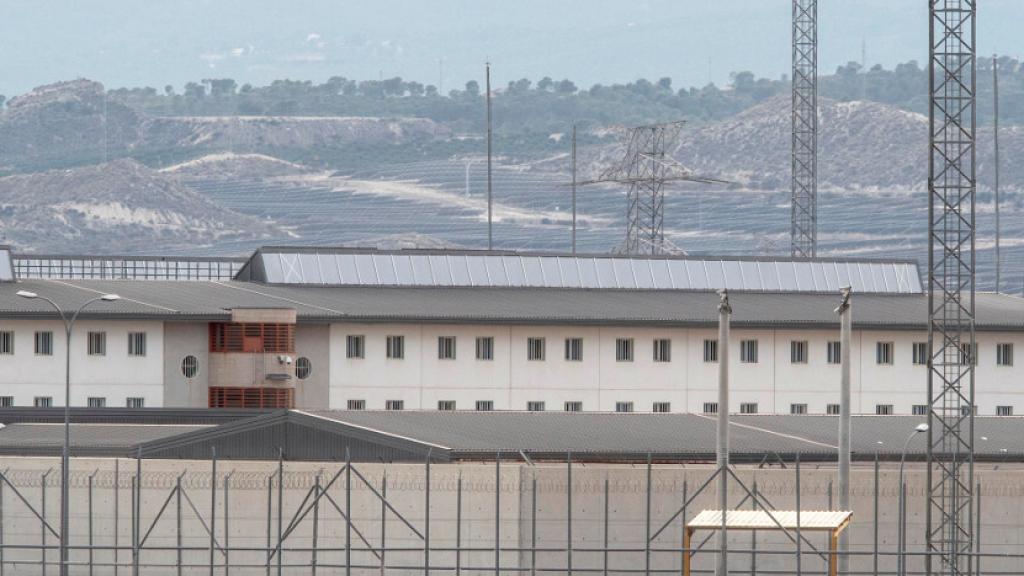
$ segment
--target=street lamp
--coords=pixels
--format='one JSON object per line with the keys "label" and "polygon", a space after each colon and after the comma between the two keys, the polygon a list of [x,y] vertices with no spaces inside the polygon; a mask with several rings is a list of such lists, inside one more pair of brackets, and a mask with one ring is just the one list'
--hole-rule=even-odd
{"label": "street lamp", "polygon": [[922,423],[917,425],[907,438],[902,451],[901,456],[899,474],[899,503],[898,510],[899,514],[898,529],[898,552],[897,556],[898,566],[898,576],[904,576],[906,569],[906,563],[904,555],[905,549],[905,508],[904,469],[906,454],[910,443],[917,435],[928,431],[930,426],[926,423]]}
{"label": "street lamp", "polygon": [[91,304],[101,301],[112,302],[120,300],[120,296],[116,294],[104,294],[85,301],[69,318],[56,302],[49,298],[27,290],[20,290],[15,295],[28,299],[37,299],[47,302],[58,314],[65,326],[66,336],[66,356],[64,410],[64,435],[62,449],[61,478],[60,527],[60,576],[67,576],[68,549],[69,487],[70,423],[70,375],[71,341],[72,329],[77,318],[84,309]]}

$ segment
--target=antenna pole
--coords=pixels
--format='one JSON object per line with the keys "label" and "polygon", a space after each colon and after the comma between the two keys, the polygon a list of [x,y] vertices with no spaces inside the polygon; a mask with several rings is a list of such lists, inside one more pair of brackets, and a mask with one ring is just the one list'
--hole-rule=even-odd
{"label": "antenna pole", "polygon": [[997,66],[997,55],[993,55],[992,60],[994,111],[993,119],[994,125],[994,160],[995,164],[994,183],[995,227],[995,247],[996,269],[995,291],[999,293],[1001,289],[1001,255],[1000,196],[1000,163],[999,140],[999,94]]}
{"label": "antenna pole", "polygon": [[486,62],[486,109],[487,131],[487,209],[488,231],[488,250],[493,250],[493,221],[492,198],[492,122],[491,99],[490,72],[490,63]]}
{"label": "antenna pole", "polygon": [[575,123],[572,126],[572,254],[575,254]]}

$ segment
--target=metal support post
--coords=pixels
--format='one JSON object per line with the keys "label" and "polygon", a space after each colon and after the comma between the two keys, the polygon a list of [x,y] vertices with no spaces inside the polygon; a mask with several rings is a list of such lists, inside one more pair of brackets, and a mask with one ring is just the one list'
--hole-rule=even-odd
{"label": "metal support post", "polygon": [[[852,318],[851,287],[847,286],[840,289],[842,301],[835,311],[839,315],[841,323],[840,354],[841,361],[840,410],[838,441],[839,508],[843,511],[850,511],[851,429],[851,416],[852,412],[851,399],[851,348]],[[849,536],[845,530],[839,537],[839,573],[846,575],[849,571]]]}
{"label": "metal support post", "polygon": [[319,519],[319,508],[321,481],[321,474],[318,472],[315,478],[314,489],[314,494],[312,526],[312,540],[311,563],[311,572],[312,576],[316,576],[318,559],[318,541]]}
{"label": "metal support post", "polygon": [[645,501],[645,567],[644,572],[646,576],[649,576],[651,572],[651,511],[652,489],[652,456],[649,452],[647,455],[646,478]]}
{"label": "metal support post", "polygon": [[566,550],[567,556],[567,572],[568,576],[572,576],[573,570],[573,548],[572,525],[572,462],[571,453],[567,453],[567,498],[566,502],[567,518],[566,522],[567,540]]}
{"label": "metal support post", "polygon": [[800,462],[800,454],[797,452],[795,460],[795,496],[796,530],[796,570],[797,576],[802,576],[802,548],[801,521],[801,485]]}
{"label": "metal support post", "polygon": [[[430,451],[428,448],[428,453],[425,462],[425,478],[424,482],[425,492],[424,513],[423,550],[424,576],[429,576],[431,568],[430,559],[430,506],[431,488]],[[351,517],[349,517],[349,526],[351,526]]]}
{"label": "metal support post", "polygon": [[[536,563],[537,541],[537,485],[536,472],[532,471],[531,487],[531,544],[530,548],[531,554],[531,567],[530,572],[531,576],[536,576],[537,567]],[[607,562],[607,552],[605,556]],[[607,521],[606,523],[606,531],[607,529]]]}
{"label": "metal support post", "polygon": [[818,130],[817,101],[817,0],[792,0],[792,129],[791,172],[792,183],[791,228],[791,252],[794,257],[815,257],[817,238],[817,134]]}
{"label": "metal support post", "polygon": [[[609,544],[609,481],[607,473],[604,482],[603,517],[602,515],[603,525],[603,545],[602,552],[603,556],[602,571],[603,576],[608,576]],[[536,509],[534,496],[534,510]],[[534,541],[535,539],[535,528],[534,530]]]}
{"label": "metal support post", "polygon": [[380,564],[380,575],[384,576],[386,571],[386,556],[387,546],[386,533],[387,493],[387,475],[386,470],[382,473],[380,497],[381,501],[381,530],[380,535],[381,541]]}
{"label": "metal support post", "polygon": [[283,448],[279,446],[278,471],[277,504],[278,515],[277,518],[277,543],[276,548],[277,576],[282,576],[284,547],[283,549],[283,518],[284,514],[283,501]]}
{"label": "metal support post", "polygon": [[175,488],[176,508],[176,572],[177,576],[181,576],[183,567],[182,562],[183,534],[182,528],[182,509],[181,476],[179,475],[176,480]]}
{"label": "metal support post", "polygon": [[494,538],[494,572],[495,576],[500,576],[500,532],[501,510],[501,453],[497,452],[495,462],[495,515]]}
{"label": "metal support post", "polygon": [[721,513],[721,528],[719,534],[719,552],[717,557],[716,572],[717,576],[728,576],[728,549],[727,526],[728,496],[729,438],[729,356],[731,308],[727,291],[719,291],[720,301],[718,308],[719,315],[718,352],[719,367],[718,388],[717,445],[718,483],[718,496]]}
{"label": "metal support post", "polygon": [[461,555],[462,535],[461,531],[462,527],[462,471],[459,470],[457,481],[456,508],[456,567],[455,571],[457,576],[461,576]]}
{"label": "metal support post", "polygon": [[214,576],[216,541],[215,537],[216,523],[216,506],[217,470],[217,460],[216,447],[211,447],[211,469],[210,492],[211,499],[210,508],[210,523],[209,546],[209,575]]}
{"label": "metal support post", "polygon": [[41,506],[40,510],[41,522],[40,531],[41,529],[41,560],[42,576],[46,576],[47,572],[47,547],[46,512],[46,490],[47,478],[50,473],[50,469],[41,475]]}

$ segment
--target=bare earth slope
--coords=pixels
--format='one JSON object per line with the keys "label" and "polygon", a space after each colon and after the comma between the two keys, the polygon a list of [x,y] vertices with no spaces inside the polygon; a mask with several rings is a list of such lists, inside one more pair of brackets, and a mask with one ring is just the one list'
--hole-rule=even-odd
{"label": "bare earth slope", "polygon": [[115,253],[170,252],[186,248],[201,249],[214,243],[279,238],[285,234],[273,224],[228,210],[206,199],[174,178],[163,175],[131,160],[120,160],[108,164],[0,178],[0,227],[7,242],[36,251]]}

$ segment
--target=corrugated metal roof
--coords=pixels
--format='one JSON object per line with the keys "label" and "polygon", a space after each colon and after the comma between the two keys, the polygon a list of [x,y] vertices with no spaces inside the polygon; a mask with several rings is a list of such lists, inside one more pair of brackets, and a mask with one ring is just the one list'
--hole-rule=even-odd
{"label": "corrugated metal roof", "polygon": [[[540,288],[411,288],[276,286],[237,282],[211,282],[63,280],[30,280],[0,284],[0,317],[53,316],[45,302],[16,297],[15,291],[23,289],[46,295],[68,309],[100,293],[115,292],[123,296],[120,302],[92,304],[82,317],[127,318],[151,318],[171,320],[228,320],[230,308],[295,308],[300,322],[407,322],[446,323],[583,324],[710,326],[716,325],[718,296],[711,292],[687,291],[558,289]],[[838,294],[746,293],[731,294],[734,325],[753,327],[838,327],[838,319],[833,311],[839,300]],[[855,328],[926,329],[927,303],[925,295],[855,294],[853,299]],[[1024,298],[979,292],[976,302],[978,330],[1024,330]]]}
{"label": "corrugated metal roof", "polygon": [[[848,523],[852,516],[851,511],[824,511],[800,510],[799,515],[799,525],[797,511],[793,510],[774,510],[770,512],[759,510],[728,510],[725,515],[726,529],[755,530],[766,530],[779,529],[794,530],[798,528],[802,530],[821,531],[838,529]],[[686,524],[689,528],[719,530],[722,526],[722,510],[704,510]]]}
{"label": "corrugated metal roof", "polygon": [[391,252],[335,249],[280,249],[258,250],[241,277],[263,283],[300,285],[510,287],[676,290],[717,290],[773,292],[829,293],[849,285],[857,293],[921,293],[921,284],[916,262],[888,261],[768,258],[756,259],[710,257],[704,258],[678,258],[631,256],[620,257],[497,253],[395,251]]}
{"label": "corrugated metal roof", "polygon": [[[133,450],[139,443],[177,436],[190,432],[212,427],[212,425],[120,424],[105,423],[99,424],[82,424],[72,423],[70,430],[71,447],[74,454],[81,455],[93,454],[130,456]],[[28,452],[35,454],[60,454],[63,443],[64,427],[62,423],[17,423],[0,427],[0,454],[22,454]]]}

